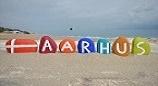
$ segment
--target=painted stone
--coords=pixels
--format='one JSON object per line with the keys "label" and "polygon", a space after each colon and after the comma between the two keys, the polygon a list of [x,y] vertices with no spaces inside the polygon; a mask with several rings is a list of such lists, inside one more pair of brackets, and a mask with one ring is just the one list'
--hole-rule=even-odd
{"label": "painted stone", "polygon": [[57,45],[53,39],[48,36],[43,36],[40,40],[39,49],[39,53],[55,53],[57,50]]}
{"label": "painted stone", "polygon": [[78,42],[77,48],[78,46],[78,52],[81,53],[90,53],[95,52],[95,46],[93,40],[92,40],[89,38],[81,38]]}
{"label": "painted stone", "polygon": [[111,45],[111,43],[106,39],[99,39],[97,42],[97,52],[99,53],[106,54],[110,54],[110,53],[111,49],[110,51]]}
{"label": "painted stone", "polygon": [[67,39],[69,38],[62,40],[59,45],[59,48],[60,52],[65,53],[74,53],[76,51],[76,47],[75,40],[73,39],[69,39],[71,38]]}
{"label": "painted stone", "polygon": [[30,53],[37,52],[38,45],[37,45],[36,41],[29,39],[12,39],[6,42],[6,49],[8,53]]}
{"label": "painted stone", "polygon": [[122,56],[128,56],[130,53],[130,45],[126,37],[122,36],[121,36],[117,39],[116,40],[113,44],[112,48],[112,52],[117,55]]}
{"label": "painted stone", "polygon": [[147,40],[146,40],[143,38],[139,37],[135,37],[132,42],[132,54],[139,55],[148,55],[151,51],[150,45]]}

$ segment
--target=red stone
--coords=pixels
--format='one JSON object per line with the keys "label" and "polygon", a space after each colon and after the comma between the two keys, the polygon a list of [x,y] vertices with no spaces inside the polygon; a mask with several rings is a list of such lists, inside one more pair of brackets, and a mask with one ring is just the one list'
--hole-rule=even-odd
{"label": "red stone", "polygon": [[30,53],[37,52],[38,45],[37,45],[36,41],[29,39],[12,39],[6,42],[6,48],[8,53]]}
{"label": "red stone", "polygon": [[39,53],[55,53],[57,50],[57,45],[55,41],[51,38],[48,36],[43,36],[40,40],[39,49]]}

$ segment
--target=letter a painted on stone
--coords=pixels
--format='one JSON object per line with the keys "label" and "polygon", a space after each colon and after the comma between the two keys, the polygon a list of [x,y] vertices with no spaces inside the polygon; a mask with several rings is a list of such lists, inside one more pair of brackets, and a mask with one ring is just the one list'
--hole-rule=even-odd
{"label": "letter a painted on stone", "polygon": [[57,49],[57,45],[53,39],[52,39],[48,36],[43,36],[40,41],[39,48],[39,53],[55,53]]}
{"label": "letter a painted on stone", "polygon": [[97,43],[97,52],[99,53],[106,54],[110,54],[110,53],[111,49],[110,51],[111,46],[110,42],[106,39],[99,39]]}
{"label": "letter a painted on stone", "polygon": [[83,38],[79,40],[78,44],[77,48],[78,46],[78,52],[81,53],[88,53],[95,52],[95,46],[93,41],[89,38]]}
{"label": "letter a painted on stone", "polygon": [[139,55],[148,55],[151,51],[150,45],[149,45],[148,41],[140,37],[135,37],[132,42],[132,54]]}
{"label": "letter a painted on stone", "polygon": [[65,53],[74,53],[76,51],[76,47],[75,40],[73,39],[65,39],[61,41],[59,45],[59,48],[60,52]]}
{"label": "letter a painted on stone", "polygon": [[126,37],[121,36],[117,39],[116,40],[113,44],[112,48],[112,52],[117,55],[122,56],[128,56],[130,52],[130,46],[128,40],[127,41]]}

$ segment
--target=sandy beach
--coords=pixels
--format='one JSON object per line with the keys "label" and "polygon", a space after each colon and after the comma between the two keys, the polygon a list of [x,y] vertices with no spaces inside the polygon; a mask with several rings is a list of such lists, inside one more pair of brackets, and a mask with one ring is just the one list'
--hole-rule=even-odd
{"label": "sandy beach", "polygon": [[[7,53],[1,46],[0,53],[0,86],[157,86],[158,84],[158,52],[158,47],[157,49],[158,44],[156,39],[152,40],[150,39],[152,49],[152,53],[151,54],[147,56],[143,55],[141,56],[137,56],[131,55],[126,58],[121,57],[114,54],[110,54],[108,55],[95,53],[87,54],[72,53],[72,54],[57,53],[53,54],[41,54],[37,53],[27,54],[11,54]],[[1,40],[0,42],[2,46],[3,45],[5,41],[10,38],[3,35],[0,36]]]}
{"label": "sandy beach", "polygon": [[0,86],[158,86],[158,0],[0,0]]}

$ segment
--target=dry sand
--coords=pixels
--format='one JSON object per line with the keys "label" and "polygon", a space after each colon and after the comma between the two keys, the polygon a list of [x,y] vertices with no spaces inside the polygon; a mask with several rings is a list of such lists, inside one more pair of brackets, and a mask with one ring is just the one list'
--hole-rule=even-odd
{"label": "dry sand", "polygon": [[151,55],[147,56],[132,56],[132,55],[126,58],[124,58],[117,56],[113,54],[108,55],[98,54],[97,53],[93,54],[64,54],[60,53],[52,54],[37,54],[39,53],[31,54],[9,54],[4,52],[2,53],[1,51],[0,56],[0,86],[157,86],[158,84],[158,59],[157,54],[152,53]]}
{"label": "dry sand", "polygon": [[[41,54],[37,53],[27,54],[12,54],[6,53],[6,51],[1,50],[0,53],[0,86],[158,86],[158,53],[154,52],[147,56],[135,56],[131,55],[126,58],[123,58],[119,56],[112,54],[107,55],[103,54],[94,53],[88,54],[80,54],[76,53],[70,54],[57,53],[53,54]],[[157,44],[153,45],[157,47]]]}

